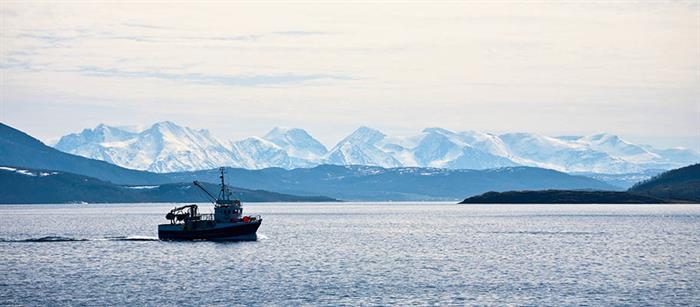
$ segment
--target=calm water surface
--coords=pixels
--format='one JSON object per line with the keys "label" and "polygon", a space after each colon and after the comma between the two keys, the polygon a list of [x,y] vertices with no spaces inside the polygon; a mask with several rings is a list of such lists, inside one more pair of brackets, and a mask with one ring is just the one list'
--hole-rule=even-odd
{"label": "calm water surface", "polygon": [[333,305],[385,304],[502,305],[649,305],[700,305],[700,205],[486,205],[359,203],[336,204],[246,204],[246,212],[260,214],[264,217],[258,242],[219,243],[207,242],[158,242],[156,224],[165,222],[164,215],[173,205],[151,204],[125,205],[40,205],[0,206],[0,269],[0,304],[47,305],[65,304],[110,305]]}

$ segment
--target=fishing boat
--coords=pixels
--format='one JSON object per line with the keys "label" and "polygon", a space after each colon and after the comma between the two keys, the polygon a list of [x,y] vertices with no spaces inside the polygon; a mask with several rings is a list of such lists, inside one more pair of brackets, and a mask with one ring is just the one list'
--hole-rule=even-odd
{"label": "fishing boat", "polygon": [[252,215],[244,216],[240,200],[231,198],[231,193],[224,180],[224,170],[223,166],[220,170],[220,189],[217,197],[210,193],[199,181],[193,181],[194,186],[202,190],[212,201],[214,208],[214,214],[201,214],[196,204],[188,205],[174,208],[165,216],[169,223],[158,225],[158,235],[160,240],[200,240],[223,241],[248,241],[257,239],[256,233],[262,222],[262,218],[258,215]]}

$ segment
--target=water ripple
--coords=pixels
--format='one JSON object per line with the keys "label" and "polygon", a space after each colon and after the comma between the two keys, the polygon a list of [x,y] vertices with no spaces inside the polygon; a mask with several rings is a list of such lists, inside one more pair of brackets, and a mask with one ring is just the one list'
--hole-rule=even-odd
{"label": "water ripple", "polygon": [[0,243],[44,243],[67,242],[74,242],[97,241],[159,241],[158,237],[140,236],[117,236],[113,237],[91,238],[77,238],[73,237],[53,236],[45,236],[41,237],[20,239],[0,238]]}

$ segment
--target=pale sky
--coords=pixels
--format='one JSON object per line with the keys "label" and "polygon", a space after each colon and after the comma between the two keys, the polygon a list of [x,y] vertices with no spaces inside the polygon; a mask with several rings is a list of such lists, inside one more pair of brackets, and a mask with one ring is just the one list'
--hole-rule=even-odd
{"label": "pale sky", "polygon": [[392,135],[412,135],[427,127],[437,126],[456,131],[475,130],[495,133],[532,132],[548,135],[576,135],[607,131],[633,141],[665,147],[682,146],[700,150],[700,1],[591,3],[534,1],[488,2],[404,2],[355,4],[299,2],[272,3],[244,2],[233,3],[205,2],[198,4],[75,2],[16,2],[0,0],[0,120],[46,141],[101,124],[146,126],[165,119],[194,128],[206,128],[223,140],[264,134],[275,126],[302,127],[329,146],[362,124]]}

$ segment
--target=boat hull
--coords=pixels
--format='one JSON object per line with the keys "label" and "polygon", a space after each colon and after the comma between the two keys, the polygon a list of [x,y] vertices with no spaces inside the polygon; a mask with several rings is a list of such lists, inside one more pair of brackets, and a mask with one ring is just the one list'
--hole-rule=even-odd
{"label": "boat hull", "polygon": [[185,229],[184,224],[161,224],[158,228],[158,235],[160,240],[199,240],[222,241],[253,241],[257,239],[256,232],[261,224],[262,220],[251,222],[245,222],[218,224],[213,227],[198,229]]}

